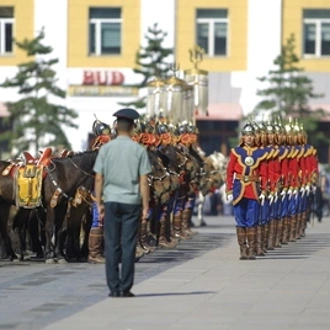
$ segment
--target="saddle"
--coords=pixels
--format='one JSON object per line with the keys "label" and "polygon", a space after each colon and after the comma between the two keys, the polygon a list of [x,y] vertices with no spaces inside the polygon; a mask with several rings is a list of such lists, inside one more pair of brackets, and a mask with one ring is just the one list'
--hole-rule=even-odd
{"label": "saddle", "polygon": [[[38,158],[34,158],[30,153],[26,151],[22,152],[21,157],[15,160],[9,160],[10,164],[3,170],[2,175],[6,176],[10,174],[13,178],[15,175],[16,170],[27,166],[28,165],[33,165],[37,168],[40,168],[41,166],[46,167],[50,164],[52,152],[52,149],[49,147],[43,151],[39,151],[40,157]],[[31,171],[30,168],[29,171]]]}

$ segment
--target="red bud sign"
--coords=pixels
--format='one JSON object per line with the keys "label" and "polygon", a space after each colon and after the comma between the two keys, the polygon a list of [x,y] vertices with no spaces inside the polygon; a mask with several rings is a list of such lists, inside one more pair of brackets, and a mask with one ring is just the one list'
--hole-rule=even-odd
{"label": "red bud sign", "polygon": [[100,86],[111,85],[116,86],[123,85],[125,78],[122,72],[118,71],[96,71],[87,70],[83,71],[83,85],[95,85]]}

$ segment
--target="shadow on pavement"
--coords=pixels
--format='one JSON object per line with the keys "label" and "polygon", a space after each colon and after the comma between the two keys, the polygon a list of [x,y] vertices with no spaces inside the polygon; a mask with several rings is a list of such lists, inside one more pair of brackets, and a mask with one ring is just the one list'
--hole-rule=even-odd
{"label": "shadow on pavement", "polygon": [[268,251],[264,257],[258,257],[258,260],[283,259],[283,260],[288,259],[304,259],[308,258],[315,253],[316,253],[323,249],[330,247],[330,234],[326,233],[326,234],[321,233],[315,234],[317,233],[309,234],[307,233],[307,237],[294,241],[296,242],[291,242],[287,245],[283,245],[281,248],[277,248],[274,250]]}
{"label": "shadow on pavement", "polygon": [[148,297],[165,296],[179,296],[196,295],[211,294],[215,294],[218,292],[214,291],[194,291],[190,292],[177,292],[159,293],[155,293],[137,294],[136,297]]}

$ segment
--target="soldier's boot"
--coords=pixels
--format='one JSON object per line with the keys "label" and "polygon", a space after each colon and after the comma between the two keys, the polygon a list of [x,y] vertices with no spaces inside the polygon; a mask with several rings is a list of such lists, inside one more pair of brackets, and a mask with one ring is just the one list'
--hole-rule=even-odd
{"label": "soldier's boot", "polygon": [[145,254],[147,254],[151,252],[154,252],[155,248],[148,245],[148,222],[144,220],[143,219],[140,223],[139,241],[140,245],[143,249]]}
{"label": "soldier's boot", "polygon": [[289,242],[294,242],[296,241],[295,237],[296,225],[296,215],[292,215],[294,216],[291,216],[289,222],[290,220],[290,227],[289,238]]}
{"label": "soldier's boot", "polygon": [[257,234],[256,227],[251,227],[253,228],[246,228],[248,245],[248,259],[252,260],[256,259],[256,238]]}
{"label": "soldier's boot", "polygon": [[265,230],[264,245],[264,250],[268,251],[267,247],[268,245],[268,241],[270,226],[270,222],[267,222],[265,225]]}
{"label": "soldier's boot", "polygon": [[199,233],[191,230],[190,225],[192,214],[192,209],[184,209],[182,213],[182,227],[181,231],[185,231],[188,236],[193,236]]}
{"label": "soldier's boot", "polygon": [[172,241],[168,241],[166,237],[166,221],[165,219],[161,219],[159,222],[160,227],[159,229],[159,233],[158,246],[162,248],[173,248],[177,246],[176,242]]}
{"label": "soldier's boot", "polygon": [[266,225],[262,225],[261,228],[261,248],[264,254],[268,253],[267,252],[266,243]]}
{"label": "soldier's boot", "polygon": [[305,237],[306,235],[305,231],[307,226],[307,216],[308,212],[306,211],[304,211],[302,217],[302,224],[300,233],[300,237]]}
{"label": "soldier's boot", "polygon": [[306,222],[306,211],[305,211],[301,213],[301,221],[299,231],[299,236],[300,238],[304,237],[303,234]]}
{"label": "soldier's boot", "polygon": [[272,244],[275,249],[276,246],[276,242],[278,227],[278,219],[273,219],[272,224],[273,222],[273,231]]}
{"label": "soldier's boot", "polygon": [[295,237],[296,241],[298,239],[300,239],[300,231],[302,218],[302,214],[301,212],[297,214],[296,228]]}
{"label": "soldier's boot", "polygon": [[262,230],[262,226],[257,226],[256,244],[256,255],[259,256],[265,256],[263,249],[262,250],[263,244],[263,239]]}
{"label": "soldier's boot", "polygon": [[269,229],[268,236],[267,249],[270,250],[274,250],[274,242],[273,238],[274,234],[274,220],[271,220],[269,223]]}
{"label": "soldier's boot", "polygon": [[288,244],[288,217],[286,217],[283,219],[282,226],[282,237],[281,244],[284,245]]}
{"label": "soldier's boot", "polygon": [[186,240],[191,238],[184,229],[183,226],[183,224],[182,213],[180,213],[176,215],[175,214],[173,218],[174,226],[175,237],[179,239]]}
{"label": "soldier's boot", "polygon": [[282,219],[278,219],[277,222],[277,227],[276,236],[275,247],[282,247],[281,242],[282,242],[283,228],[283,221]]}
{"label": "soldier's boot", "polygon": [[246,240],[247,240],[246,232],[246,228],[240,227],[236,227],[236,231],[238,243],[240,248],[240,260],[246,260],[248,259],[247,250],[247,244]]}
{"label": "soldier's boot", "polygon": [[181,213],[177,213],[179,214],[173,216],[173,238],[179,241],[183,238],[181,234],[182,220],[182,215]]}
{"label": "soldier's boot", "polygon": [[145,251],[141,246],[139,243],[140,242],[137,242],[135,254],[135,260],[136,262],[140,260],[140,258],[144,256],[145,252]]}
{"label": "soldier's boot", "polygon": [[[174,215],[172,219],[171,218],[170,231],[170,237],[171,241],[176,242],[174,243],[178,244],[180,240],[180,237],[176,235],[176,231],[174,219]],[[180,230],[181,232],[181,228],[180,226]]]}
{"label": "soldier's boot", "polygon": [[91,228],[89,235],[88,245],[89,251],[88,259],[88,263],[98,264],[103,263],[101,264],[105,263],[105,259],[102,255],[103,253],[102,249],[103,243],[103,230],[102,226],[97,228]]}

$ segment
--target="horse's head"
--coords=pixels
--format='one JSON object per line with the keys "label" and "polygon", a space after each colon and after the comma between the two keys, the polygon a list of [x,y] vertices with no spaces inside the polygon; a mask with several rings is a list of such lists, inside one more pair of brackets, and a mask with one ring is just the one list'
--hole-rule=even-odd
{"label": "horse's head", "polygon": [[50,179],[45,181],[47,187],[45,192],[46,196],[44,196],[46,200],[50,200],[53,196],[55,189],[59,191],[62,196],[69,198],[73,198],[78,187],[82,186],[88,190],[93,190],[94,186],[94,179],[95,181],[93,170],[94,165],[98,152],[97,150],[93,151],[88,151],[75,154],[66,158],[56,158],[52,159],[47,169],[48,174],[46,178]]}

